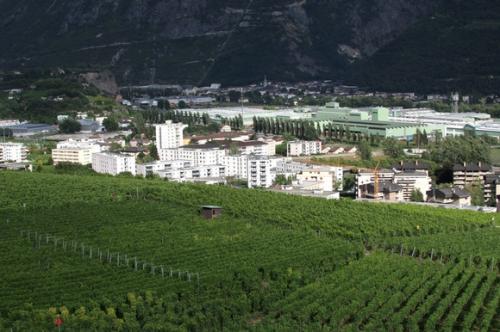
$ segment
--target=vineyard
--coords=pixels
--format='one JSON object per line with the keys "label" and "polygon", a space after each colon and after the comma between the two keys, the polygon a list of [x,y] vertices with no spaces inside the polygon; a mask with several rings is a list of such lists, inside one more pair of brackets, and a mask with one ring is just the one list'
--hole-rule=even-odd
{"label": "vineyard", "polygon": [[[225,187],[175,184],[157,180],[2,172],[0,176],[0,330],[11,328],[15,331],[52,330],[55,315],[63,316],[66,330],[149,330],[153,331],[246,330],[328,330],[357,331],[470,330],[493,331],[500,329],[499,301],[500,233],[493,215],[401,205],[373,205],[348,201],[332,202],[252,190],[238,190]],[[225,209],[221,218],[211,221],[200,218],[198,209],[201,204],[220,204]]]}

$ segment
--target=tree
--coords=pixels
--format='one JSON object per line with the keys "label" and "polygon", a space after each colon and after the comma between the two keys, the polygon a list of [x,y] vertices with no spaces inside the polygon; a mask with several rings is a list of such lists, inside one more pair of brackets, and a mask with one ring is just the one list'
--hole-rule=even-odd
{"label": "tree", "polygon": [[188,107],[187,103],[183,100],[180,100],[178,103],[178,108],[180,109],[184,109]]}
{"label": "tree", "polygon": [[358,150],[357,152],[360,158],[363,160],[367,161],[372,159],[372,149],[369,143],[367,142],[361,142],[358,146]]}
{"label": "tree", "polygon": [[228,92],[229,100],[232,103],[239,103],[239,102],[241,98],[241,92],[236,90],[232,90]]}
{"label": "tree", "polygon": [[318,138],[317,133],[317,131],[314,125],[314,123],[308,122],[304,123],[302,139],[303,138],[307,140],[315,140]]}
{"label": "tree", "polygon": [[385,155],[395,159],[400,157],[404,155],[404,151],[403,148],[399,142],[399,141],[394,138],[387,138],[382,142],[383,150]]}
{"label": "tree", "polygon": [[276,146],[276,154],[284,156],[287,156],[287,148],[288,144],[286,141]]}
{"label": "tree", "polygon": [[155,160],[159,160],[159,157],[158,150],[155,144],[151,143],[149,147],[149,156]]}
{"label": "tree", "polygon": [[349,174],[343,177],[343,190],[347,191],[351,191],[355,190],[356,184],[356,176],[353,174]]}
{"label": "tree", "polygon": [[66,134],[70,134],[78,132],[81,130],[81,124],[77,121],[73,119],[65,119],[64,121],[59,124],[59,128],[60,132]]}
{"label": "tree", "polygon": [[442,165],[446,168],[450,168],[457,164],[476,162],[490,163],[490,147],[483,139],[474,137],[447,137],[439,143],[434,144],[430,151],[430,156],[433,161]]}
{"label": "tree", "polygon": [[466,190],[470,193],[471,197],[471,204],[475,206],[483,206],[485,205],[484,194],[484,190],[482,184],[478,182],[478,183],[471,184],[467,186],[466,185]]}
{"label": "tree", "polygon": [[118,130],[119,128],[119,124],[114,118],[110,118],[108,117],[103,121],[103,125],[105,128],[107,132],[114,132]]}
{"label": "tree", "polygon": [[410,200],[413,202],[423,202],[424,200],[424,198],[422,192],[420,190],[416,189],[411,192],[411,195]]}

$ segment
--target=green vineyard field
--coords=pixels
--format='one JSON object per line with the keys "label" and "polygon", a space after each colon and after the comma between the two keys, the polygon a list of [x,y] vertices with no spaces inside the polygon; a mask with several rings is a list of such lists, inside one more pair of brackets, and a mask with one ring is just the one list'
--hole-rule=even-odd
{"label": "green vineyard field", "polygon": [[[492,215],[405,205],[366,204],[349,201],[334,202],[258,191],[118,177],[1,172],[0,180],[0,330],[25,331],[53,331],[55,316],[63,317],[65,331],[97,330],[146,331],[280,330],[327,331],[495,331],[500,329],[498,306],[500,291],[499,278],[500,234]],[[201,218],[198,211],[201,204],[216,204],[224,207],[222,218],[209,221]]]}

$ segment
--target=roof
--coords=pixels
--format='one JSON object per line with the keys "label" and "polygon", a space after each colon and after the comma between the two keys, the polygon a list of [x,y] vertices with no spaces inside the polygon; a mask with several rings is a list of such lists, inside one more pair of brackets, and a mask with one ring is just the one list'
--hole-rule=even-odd
{"label": "roof", "polygon": [[457,187],[453,187],[455,188],[448,188],[434,189],[430,191],[430,196],[434,196],[438,195],[448,199],[459,198],[466,198],[470,197],[470,194],[466,191]]}
{"label": "roof", "polygon": [[219,133],[212,134],[208,135],[198,136],[193,136],[190,138],[194,141],[204,140],[217,139],[228,139],[235,138],[243,136],[248,136],[253,134],[249,132],[221,132]]}
{"label": "roof", "polygon": [[491,171],[492,169],[490,165],[486,163],[482,163],[480,162],[478,163],[473,163],[457,164],[453,167],[453,171],[458,171],[477,172],[481,172],[479,171],[486,172]]}
{"label": "roof", "polygon": [[206,209],[220,209],[224,208],[222,206],[210,205],[204,205],[200,206],[201,208]]}
{"label": "roof", "polygon": [[219,149],[222,147],[218,144],[208,143],[207,144],[203,144],[201,145],[195,144],[185,145],[180,148],[189,149]]}
{"label": "roof", "polygon": [[429,164],[424,162],[420,162],[417,160],[413,161],[402,161],[399,163],[394,165],[393,168],[397,170],[406,171],[427,170],[431,169]]}
{"label": "roof", "polygon": [[[402,191],[403,188],[399,185],[391,182],[382,182],[384,183],[380,183],[378,191],[381,192],[386,193],[397,192],[395,193]],[[368,192],[374,193],[375,191],[375,183],[371,183],[367,185]]]}

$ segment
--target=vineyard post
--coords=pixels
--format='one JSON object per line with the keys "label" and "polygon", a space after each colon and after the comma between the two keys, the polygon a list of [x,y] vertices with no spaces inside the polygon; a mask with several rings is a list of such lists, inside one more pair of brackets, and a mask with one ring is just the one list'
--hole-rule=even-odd
{"label": "vineyard post", "polygon": [[431,251],[431,258],[430,256],[431,262],[433,260],[434,250],[433,248]]}
{"label": "vineyard post", "polygon": [[143,265],[142,270],[144,271],[147,263],[144,262]]}
{"label": "vineyard post", "polygon": [[165,267],[161,266],[161,270],[162,278],[164,278],[164,268]]}
{"label": "vineyard post", "polygon": [[188,281],[191,282],[191,275],[188,271],[187,273]]}
{"label": "vineyard post", "polygon": [[470,255],[469,260],[469,267],[472,266],[472,255]]}
{"label": "vineyard post", "polygon": [[178,273],[178,278],[181,279],[182,272],[179,270]]}
{"label": "vineyard post", "polygon": [[49,242],[49,234],[46,234],[46,244],[50,243]]}
{"label": "vineyard post", "polygon": [[403,249],[404,251],[403,247],[403,243],[401,246],[400,255],[401,257],[403,254]]}
{"label": "vineyard post", "polygon": [[151,274],[154,275],[155,275],[155,271],[156,267],[153,265],[151,267]]}
{"label": "vineyard post", "polygon": [[81,244],[82,253],[82,257],[84,257],[85,251],[85,245],[83,244]]}
{"label": "vineyard post", "polygon": [[92,253],[93,255],[92,248],[93,247],[90,247],[90,249],[89,258],[92,259]]}
{"label": "vineyard post", "polygon": [[171,267],[170,269],[170,278],[174,277],[173,276],[173,271]]}
{"label": "vineyard post", "polygon": [[118,251],[117,256],[117,266],[120,266],[120,254]]}
{"label": "vineyard post", "polygon": [[138,268],[138,266],[137,257],[135,257],[134,260],[134,268],[136,272]]}

